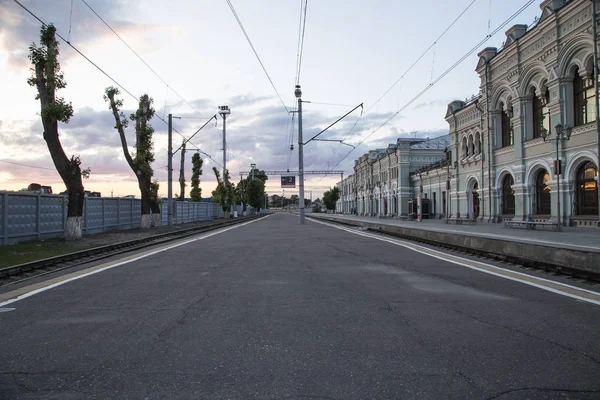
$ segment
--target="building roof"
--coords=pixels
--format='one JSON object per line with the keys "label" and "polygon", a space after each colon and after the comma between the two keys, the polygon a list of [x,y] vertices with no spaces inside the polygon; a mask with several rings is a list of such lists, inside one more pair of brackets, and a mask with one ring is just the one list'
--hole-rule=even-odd
{"label": "building roof", "polygon": [[440,136],[436,138],[431,139],[427,139],[421,142],[412,144],[410,149],[444,149],[450,145],[450,134],[445,134],[447,135]]}

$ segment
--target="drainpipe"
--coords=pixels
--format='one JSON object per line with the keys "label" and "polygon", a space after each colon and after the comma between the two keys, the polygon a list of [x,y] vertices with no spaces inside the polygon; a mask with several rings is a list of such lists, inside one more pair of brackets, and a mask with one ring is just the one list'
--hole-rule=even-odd
{"label": "drainpipe", "polygon": [[[482,148],[483,150],[483,136],[484,138],[483,129],[483,106],[480,107],[479,100],[477,100],[476,106],[480,113],[480,132],[481,130],[480,138],[480,142],[479,147],[480,145],[481,171],[481,181],[483,185],[484,179],[484,162]],[[482,212],[481,221],[483,221],[485,216],[485,202],[484,189],[485,188],[481,187],[482,193],[481,200],[482,204],[481,208]],[[491,205],[491,198],[490,203]]]}
{"label": "drainpipe", "polygon": [[456,180],[456,191],[457,203],[456,218],[460,217],[459,212],[460,208],[459,204],[459,164],[460,164],[458,160],[459,156],[458,151],[458,128],[456,115],[456,111],[453,111],[453,117],[455,128],[455,144],[456,150],[455,148],[456,166],[456,170],[455,174]]}
{"label": "drainpipe", "polygon": [[[592,0],[592,18],[593,32],[594,54],[594,81],[596,101],[595,104],[596,119],[597,141],[597,170],[600,171],[600,106],[598,101],[599,97],[598,78],[598,48],[597,25],[597,9],[596,0]],[[599,200],[600,205],[600,190],[598,190]],[[597,188],[600,183],[600,181],[597,181]]]}
{"label": "drainpipe", "polygon": [[488,167],[488,180],[489,210],[489,219],[493,219],[492,210],[491,173],[492,172],[491,163],[491,149],[490,144],[492,140],[490,133],[490,113],[489,106],[490,102],[489,95],[489,83],[488,85],[489,77],[489,60],[486,60],[485,69],[485,80],[486,102],[486,111],[488,140],[487,143],[488,157],[487,155]]}

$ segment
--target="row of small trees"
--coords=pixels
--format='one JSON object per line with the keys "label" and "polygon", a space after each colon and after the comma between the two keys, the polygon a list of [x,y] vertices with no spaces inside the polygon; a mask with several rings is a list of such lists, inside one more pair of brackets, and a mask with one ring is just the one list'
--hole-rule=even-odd
{"label": "row of small trees", "polygon": [[[79,156],[67,157],[59,139],[58,122],[68,123],[73,114],[72,104],[57,96],[57,91],[66,87],[66,82],[58,61],[59,45],[56,39],[56,30],[53,24],[41,27],[40,45],[32,44],[29,49],[29,57],[33,65],[32,75],[28,80],[28,84],[36,87],[38,92],[36,99],[40,99],[41,111],[41,118],[44,131],[43,135],[54,164],[66,187],[68,195],[67,218],[65,232],[65,240],[81,239],[82,233],[81,224],[84,199],[84,189],[81,178],[89,178],[90,169],[82,169]],[[119,98],[120,92],[116,87],[108,87],[105,91],[104,97],[115,119],[115,129],[118,131],[125,159],[137,178],[141,196],[141,227],[161,226],[160,201],[158,197],[159,182],[152,177],[154,172],[151,165],[154,160],[153,143],[152,139],[154,131],[149,122],[155,114],[152,98],[145,94],[140,96],[137,111],[126,117],[122,111],[123,100]],[[197,152],[192,159],[192,189],[190,194],[192,201],[201,201],[200,179],[203,161]],[[136,138],[134,151],[130,153],[125,131],[131,121],[135,126]]]}
{"label": "row of small trees", "polygon": [[265,203],[266,198],[265,188],[265,184],[268,179],[268,177],[263,170],[253,169],[247,177],[242,179],[236,184],[232,183],[228,172],[227,171],[223,180],[217,168],[213,166],[213,171],[217,180],[217,187],[212,193],[212,200],[220,204],[225,212],[232,209],[234,204],[243,204],[245,212],[247,204],[256,209],[260,209]]}
{"label": "row of small trees", "polygon": [[332,210],[335,212],[336,208],[336,204],[340,197],[339,187],[333,187],[333,188],[325,192],[323,196],[323,202],[325,206],[328,210]]}

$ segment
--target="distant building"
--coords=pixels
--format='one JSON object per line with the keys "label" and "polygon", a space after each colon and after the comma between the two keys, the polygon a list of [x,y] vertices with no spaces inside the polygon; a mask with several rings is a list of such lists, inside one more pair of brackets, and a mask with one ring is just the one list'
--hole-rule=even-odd
{"label": "distant building", "polygon": [[492,222],[507,220],[560,220],[565,224],[584,226],[600,226],[598,174],[600,143],[599,128],[596,123],[596,90],[594,82],[594,46],[599,46],[592,33],[592,2],[584,0],[545,0],[540,4],[541,16],[533,26],[515,25],[506,31],[506,40],[501,48],[488,47],[481,51],[476,69],[481,81],[479,94],[470,99],[453,101],[448,106],[446,116],[450,133],[445,145],[420,154],[418,143],[399,142],[385,149],[373,150],[355,162],[354,175],[339,184],[344,187],[344,211],[368,215],[407,214],[407,199],[419,195],[429,199],[432,213]]}

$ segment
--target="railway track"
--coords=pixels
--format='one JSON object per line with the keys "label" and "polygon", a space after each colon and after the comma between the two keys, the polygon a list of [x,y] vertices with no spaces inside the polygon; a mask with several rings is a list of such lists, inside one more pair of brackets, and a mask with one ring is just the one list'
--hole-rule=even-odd
{"label": "railway track", "polygon": [[232,220],[227,220],[206,225],[187,229],[182,229],[138,239],[120,242],[44,259],[0,269],[0,287],[11,285],[41,276],[120,254],[172,241],[229,226],[264,217],[266,215],[256,215],[258,216],[245,217]]}

